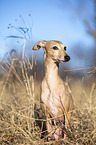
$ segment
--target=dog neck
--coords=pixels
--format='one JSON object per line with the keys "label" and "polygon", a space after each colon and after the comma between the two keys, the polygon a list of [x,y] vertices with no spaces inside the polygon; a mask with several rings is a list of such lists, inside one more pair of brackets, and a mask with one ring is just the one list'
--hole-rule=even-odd
{"label": "dog neck", "polygon": [[53,82],[56,83],[58,79],[59,75],[58,73],[59,69],[59,63],[55,63],[54,60],[53,60],[50,58],[44,58],[44,66],[45,78],[50,86],[52,84],[53,86]]}

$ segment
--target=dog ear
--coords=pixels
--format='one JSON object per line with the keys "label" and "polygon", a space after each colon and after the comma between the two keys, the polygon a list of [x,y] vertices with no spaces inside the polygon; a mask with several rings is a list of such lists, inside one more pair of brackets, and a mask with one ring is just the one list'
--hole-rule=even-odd
{"label": "dog ear", "polygon": [[42,46],[43,48],[43,50],[46,46],[46,41],[38,41],[34,46],[32,49],[35,50],[39,50]]}

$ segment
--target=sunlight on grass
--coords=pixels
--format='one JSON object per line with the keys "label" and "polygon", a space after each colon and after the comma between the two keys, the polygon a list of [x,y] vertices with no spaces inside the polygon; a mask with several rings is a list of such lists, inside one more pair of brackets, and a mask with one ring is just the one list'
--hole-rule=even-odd
{"label": "sunlight on grass", "polygon": [[[51,135],[49,134],[44,138],[46,139],[41,139],[41,130],[37,124],[36,125],[36,120],[42,122],[46,120],[42,118],[41,114],[41,119],[37,118],[35,118],[35,104],[39,109],[40,107],[40,81],[36,80],[37,79],[33,76],[35,75],[30,75],[29,76],[28,71],[33,69],[34,63],[33,58],[31,62],[25,54],[25,45],[26,41],[24,39],[23,51],[22,56],[21,58],[17,56],[9,54],[9,60],[7,60],[7,58],[3,61],[1,61],[0,66],[2,68],[3,76],[1,79],[0,84],[0,144],[32,144],[36,145],[40,144],[40,145],[56,143],[56,141],[51,141],[47,142],[46,138]],[[70,128],[68,125],[66,132],[65,130],[67,137],[65,141],[62,137],[62,143],[75,145],[76,144],[81,144],[85,145],[88,144],[92,145],[95,144],[96,140],[96,84],[94,83],[90,87],[90,92],[89,97],[84,88],[79,88],[79,84],[75,86],[74,83],[70,86],[72,86],[72,92],[75,106],[72,115],[72,119]],[[84,102],[82,101],[83,97],[85,98]],[[82,85],[81,82],[80,85]],[[81,100],[82,102],[79,101]],[[38,114],[40,113],[39,111]]]}
{"label": "sunlight on grass", "polygon": [[[29,29],[25,27],[14,27],[10,23],[8,29],[15,28],[21,34],[17,36],[10,35],[6,38],[11,38],[22,39],[23,44],[23,48],[22,53],[16,53],[16,50],[13,49],[9,52],[7,52],[4,59],[0,61],[0,72],[1,70],[0,79],[0,144],[16,144],[25,145],[23,144],[31,145],[29,144],[35,145],[54,144],[59,143],[51,140],[49,141],[47,140],[48,136],[50,138],[52,134],[57,129],[54,125],[54,130],[48,134],[46,133],[45,137],[41,139],[42,127],[46,123],[46,118],[42,111],[40,107],[40,87],[42,79],[40,75],[38,80],[35,67],[37,66],[40,71],[42,66],[37,65],[36,57],[32,51],[32,59],[29,59],[25,52],[27,36],[30,39],[31,39],[31,33],[32,28]],[[71,124],[67,126],[67,127],[64,131],[67,137],[60,140],[62,144],[69,145],[88,145],[86,144],[94,145],[96,141],[96,81],[91,81],[87,79],[88,84],[86,86],[82,80],[82,78],[78,78],[74,80],[74,79],[71,73],[72,81],[69,81],[72,94],[74,101],[74,110],[72,111],[72,115]],[[96,66],[90,68],[89,75],[96,73]],[[78,69],[73,70],[66,70],[69,71],[74,71]],[[30,41],[32,47],[31,40]],[[49,119],[52,120],[53,118]]]}

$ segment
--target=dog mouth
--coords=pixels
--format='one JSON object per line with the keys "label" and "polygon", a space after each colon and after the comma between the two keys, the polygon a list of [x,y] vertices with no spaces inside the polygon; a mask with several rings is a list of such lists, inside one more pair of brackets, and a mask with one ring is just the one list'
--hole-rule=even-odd
{"label": "dog mouth", "polygon": [[62,63],[66,62],[70,60],[70,57],[69,56],[65,56],[64,59],[65,60],[61,60],[57,58],[55,59],[56,58],[51,58],[55,61],[54,62],[58,63]]}
{"label": "dog mouth", "polygon": [[66,61],[57,59],[55,60],[59,63],[64,63]]}
{"label": "dog mouth", "polygon": [[55,63],[64,63],[66,61],[63,60],[51,58],[53,59]]}

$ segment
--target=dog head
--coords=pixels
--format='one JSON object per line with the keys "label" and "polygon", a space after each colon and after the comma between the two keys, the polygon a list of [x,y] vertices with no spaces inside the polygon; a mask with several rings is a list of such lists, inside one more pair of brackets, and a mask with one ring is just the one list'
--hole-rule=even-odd
{"label": "dog head", "polygon": [[40,41],[38,42],[34,45],[33,50],[38,50],[42,47],[46,55],[46,57],[50,58],[51,59],[55,62],[59,63],[64,62],[66,62],[70,60],[70,56],[66,53],[66,46],[62,44],[63,43],[59,41],[55,41],[51,40],[52,41]]}

